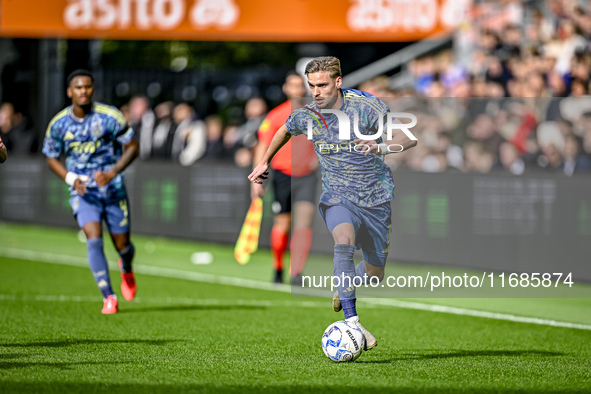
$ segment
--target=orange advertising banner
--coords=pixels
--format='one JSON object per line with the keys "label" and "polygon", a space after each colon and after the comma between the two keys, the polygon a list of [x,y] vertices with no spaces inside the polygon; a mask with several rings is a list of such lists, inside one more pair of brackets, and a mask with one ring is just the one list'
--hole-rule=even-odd
{"label": "orange advertising banner", "polygon": [[0,35],[15,37],[57,37],[80,38],[209,40],[267,41],[413,41],[435,34],[449,32],[461,21],[471,0],[0,0]]}

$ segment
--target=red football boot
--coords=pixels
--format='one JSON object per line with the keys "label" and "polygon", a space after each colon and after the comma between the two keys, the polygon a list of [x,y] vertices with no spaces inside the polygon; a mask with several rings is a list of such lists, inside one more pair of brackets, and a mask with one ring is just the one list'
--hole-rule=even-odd
{"label": "red football boot", "polygon": [[[128,301],[132,301],[135,296],[137,288],[133,272],[125,273],[121,272],[121,277],[122,281],[121,286],[121,291],[124,298]],[[122,261],[123,260],[119,259],[119,266],[121,271],[122,266]]]}
{"label": "red football boot", "polygon": [[118,302],[116,296],[112,295],[109,295],[104,301],[103,309],[101,310],[102,314],[114,314],[118,312]]}

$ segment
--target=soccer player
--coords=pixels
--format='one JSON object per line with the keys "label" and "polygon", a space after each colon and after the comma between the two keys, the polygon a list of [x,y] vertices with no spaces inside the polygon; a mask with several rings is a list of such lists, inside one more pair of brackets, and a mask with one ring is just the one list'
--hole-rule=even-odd
{"label": "soccer player", "polygon": [[[377,345],[375,337],[360,324],[356,309],[355,277],[359,277],[365,282],[374,278],[382,281],[389,246],[391,225],[391,211],[390,202],[393,198],[394,185],[391,171],[380,156],[391,151],[407,150],[417,144],[403,132],[393,133],[391,141],[383,142],[382,138],[368,139],[341,138],[338,125],[345,114],[349,119],[351,134],[356,126],[361,135],[376,135],[381,122],[389,109],[381,100],[368,93],[352,89],[342,89],[340,62],[336,57],[317,57],[307,64],[305,71],[313,102],[292,112],[285,125],[278,130],[263,158],[248,177],[251,182],[260,183],[267,178],[269,163],[280,148],[294,135],[307,134],[314,143],[322,174],[323,190],[319,205],[319,210],[334,240],[333,274],[338,281],[338,290],[333,297],[333,307],[335,311],[344,310],[346,320],[357,325],[366,338],[366,351]],[[356,266],[353,257],[356,248],[362,248],[363,261]],[[333,111],[340,110],[340,114]]]}
{"label": "soccer player", "polygon": [[[270,165],[273,170],[272,182],[275,200],[272,207],[275,216],[270,238],[275,274],[274,283],[283,283],[283,259],[288,243],[291,226],[292,213],[292,202],[294,205],[294,229],[290,247],[291,255],[291,267],[290,272],[292,284],[301,284],[301,274],[305,266],[312,242],[312,224],[316,194],[317,176],[315,170],[318,164],[315,156],[313,144],[304,136],[298,136],[289,141],[285,147],[275,155]],[[292,105],[298,105],[292,99],[296,100],[305,96],[306,90],[302,76],[296,72],[292,71],[287,74],[285,82],[282,88],[284,93],[287,97],[287,101],[270,111],[260,126],[258,132],[258,142],[256,146],[253,161],[255,165],[259,163],[270,144],[277,130],[284,125],[292,111]],[[251,195],[253,199],[265,196],[265,189],[262,184],[251,183]]]}
{"label": "soccer player", "polygon": [[8,156],[7,149],[3,142],[1,136],[0,138],[0,163],[4,163],[7,159]]}
{"label": "soccer player", "polygon": [[[67,94],[73,104],[59,112],[49,123],[43,145],[43,152],[47,157],[48,167],[70,186],[70,204],[79,226],[85,233],[87,240],[88,259],[91,271],[104,299],[102,314],[115,314],[118,310],[118,302],[111,285],[107,262],[103,248],[102,221],[105,220],[112,240],[120,257],[119,264],[122,279],[121,291],[127,302],[134,299],[136,291],[136,285],[132,268],[132,261],[135,250],[130,240],[130,220],[127,195],[122,172],[139,154],[139,148],[132,129],[128,125],[121,112],[114,107],[91,100],[94,92],[92,74],[85,70],[76,70],[67,77]],[[62,152],[66,157],[65,166],[59,159]]]}

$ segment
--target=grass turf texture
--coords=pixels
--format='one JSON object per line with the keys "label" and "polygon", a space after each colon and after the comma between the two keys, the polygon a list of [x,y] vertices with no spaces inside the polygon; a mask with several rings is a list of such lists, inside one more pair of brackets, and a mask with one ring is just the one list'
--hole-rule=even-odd
{"label": "grass turf texture", "polygon": [[[591,331],[560,328],[397,308],[365,305],[360,308],[363,324],[378,337],[379,346],[352,364],[335,364],[325,358],[320,347],[320,338],[326,326],[343,315],[331,312],[328,300],[295,299],[284,293],[138,274],[138,300],[128,304],[120,297],[120,314],[109,316],[100,315],[101,298],[87,268],[0,257],[0,392],[259,392],[263,390],[283,392],[355,390],[359,392],[405,391],[590,391],[591,387]],[[233,275],[262,280],[270,279],[270,267],[264,250],[243,268],[232,260],[232,248],[140,237],[135,237],[139,263],[213,274]],[[85,248],[73,231],[4,224],[0,225],[0,247],[38,250],[77,256],[84,260]],[[523,315],[586,323],[590,304],[588,299],[540,299],[532,300],[430,300],[473,304],[474,308],[517,313],[521,302]],[[208,266],[196,266],[189,263],[190,253],[206,247],[214,256],[214,263]],[[120,281],[114,270],[111,274],[117,294]],[[561,305],[571,314],[557,313]]]}

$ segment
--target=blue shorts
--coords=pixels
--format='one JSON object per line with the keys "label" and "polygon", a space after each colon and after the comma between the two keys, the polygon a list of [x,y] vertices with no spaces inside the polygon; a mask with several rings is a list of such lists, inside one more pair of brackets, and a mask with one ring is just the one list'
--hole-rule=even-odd
{"label": "blue shorts", "polygon": [[364,261],[374,266],[385,266],[389,250],[391,227],[391,207],[390,202],[386,202],[373,207],[360,207],[347,199],[325,191],[321,198],[319,206],[319,211],[331,234],[334,228],[341,223],[348,223],[352,224],[355,230],[355,247],[362,250]]}
{"label": "blue shorts", "polygon": [[115,234],[128,233],[130,228],[130,220],[127,195],[121,195],[116,198],[105,198],[97,196],[91,193],[87,193],[83,196],[76,195],[70,198],[70,204],[73,210],[74,215],[80,228],[90,222],[100,222],[104,219],[107,224],[110,233]]}

